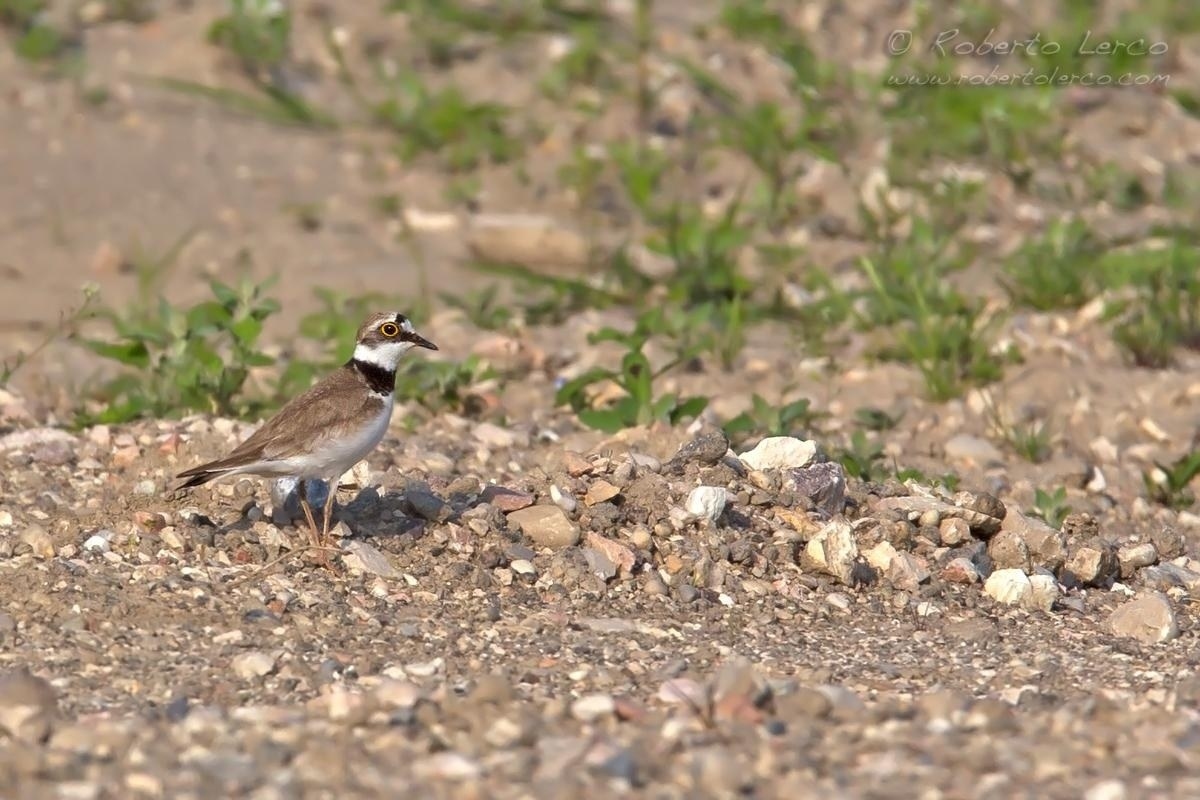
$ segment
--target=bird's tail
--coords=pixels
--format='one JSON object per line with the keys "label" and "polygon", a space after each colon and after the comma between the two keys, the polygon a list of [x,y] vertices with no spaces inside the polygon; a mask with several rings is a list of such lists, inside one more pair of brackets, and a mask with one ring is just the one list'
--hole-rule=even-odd
{"label": "bird's tail", "polygon": [[231,471],[233,468],[210,468],[206,465],[179,473],[176,477],[178,479],[186,479],[183,483],[176,487],[177,491],[202,485]]}

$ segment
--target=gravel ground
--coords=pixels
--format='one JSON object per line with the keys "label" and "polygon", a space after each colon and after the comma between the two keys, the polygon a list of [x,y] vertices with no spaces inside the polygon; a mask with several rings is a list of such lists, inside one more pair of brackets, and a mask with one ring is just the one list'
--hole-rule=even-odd
{"label": "gravel ground", "polygon": [[0,438],[3,676],[0,680],[0,784],[10,797],[591,796],[1122,797],[1192,796],[1198,792],[1192,597],[1200,588],[1191,537],[1153,524],[1146,535],[1101,536],[1091,514],[1072,514],[1060,534],[989,494],[850,482],[807,441],[778,437],[736,457],[720,432],[641,428],[589,446],[565,427],[510,428],[443,417],[402,437],[390,436],[367,463],[344,477],[338,514],[339,553],[328,570],[301,549],[288,500],[246,479],[172,497],[168,475],[246,435],[242,423],[201,418],[79,433],[24,425]]}

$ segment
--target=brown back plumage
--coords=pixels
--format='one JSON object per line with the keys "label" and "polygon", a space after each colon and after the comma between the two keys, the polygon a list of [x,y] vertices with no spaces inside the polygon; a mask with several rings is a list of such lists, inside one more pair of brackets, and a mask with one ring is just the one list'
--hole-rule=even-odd
{"label": "brown back plumage", "polygon": [[[402,355],[415,346],[437,351],[437,346],[416,333],[407,317],[398,312],[378,312],[367,316],[357,333],[355,355],[348,363],[287,404],[256,432],[226,457],[182,472],[177,477],[187,480],[179,488],[197,486],[223,474],[242,471],[265,475],[278,475],[282,469],[295,469],[295,464],[277,463],[316,455],[316,461],[326,468],[336,467],[341,457],[361,457],[357,442],[369,448],[374,446],[386,428],[386,419],[380,418],[390,400],[394,387],[396,365]],[[322,452],[331,462],[321,462]]]}
{"label": "brown back plumage", "polygon": [[368,391],[365,378],[352,366],[347,363],[308,390],[294,398],[226,457],[196,467],[181,473],[176,477],[188,479],[179,489],[200,485],[225,472],[259,462],[285,459],[304,453],[323,438],[336,434],[363,418],[373,416],[383,406],[384,400]]}

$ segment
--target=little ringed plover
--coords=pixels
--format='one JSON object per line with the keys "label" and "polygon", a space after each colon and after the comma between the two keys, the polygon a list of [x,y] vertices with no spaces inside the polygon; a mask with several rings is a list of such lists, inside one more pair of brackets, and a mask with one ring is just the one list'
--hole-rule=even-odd
{"label": "little ringed plover", "polygon": [[[338,478],[377,446],[388,428],[392,413],[396,368],[403,355],[416,346],[436,351],[438,347],[415,332],[409,320],[402,313],[372,313],[358,330],[354,354],[348,362],[284,406],[227,457],[181,472],[177,477],[186,481],[178,489],[198,486],[218,478],[243,474],[274,478],[296,477],[301,504],[317,546],[327,538]],[[331,484],[323,512],[323,526],[318,529],[306,495],[306,480],[321,479]]]}

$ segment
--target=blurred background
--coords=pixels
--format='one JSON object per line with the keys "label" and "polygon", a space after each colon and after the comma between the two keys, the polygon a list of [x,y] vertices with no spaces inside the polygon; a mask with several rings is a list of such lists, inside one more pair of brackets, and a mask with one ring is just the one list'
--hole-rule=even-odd
{"label": "blurred background", "polygon": [[[769,2],[765,0],[293,0],[0,0],[0,352],[7,354],[4,377],[57,419],[87,423],[201,411],[255,418],[343,357],[365,309],[390,306],[408,310],[443,352],[402,381],[402,394],[428,410],[520,416],[567,406],[601,430],[705,414],[738,431],[781,430],[833,416],[833,427],[885,427],[921,404],[960,401],[982,387],[1004,386],[1014,397],[1004,425],[1039,419],[1086,383],[1102,407],[1078,434],[1081,452],[1138,385],[1156,406],[1178,408],[1200,331],[1195,223],[1200,162],[1200,6],[1174,2]],[[1183,401],[1179,417],[1157,422],[1165,441],[1189,442],[1192,424]],[[1025,444],[1040,461],[1054,450],[1049,432]],[[641,354],[656,373],[653,389],[638,384]]]}

